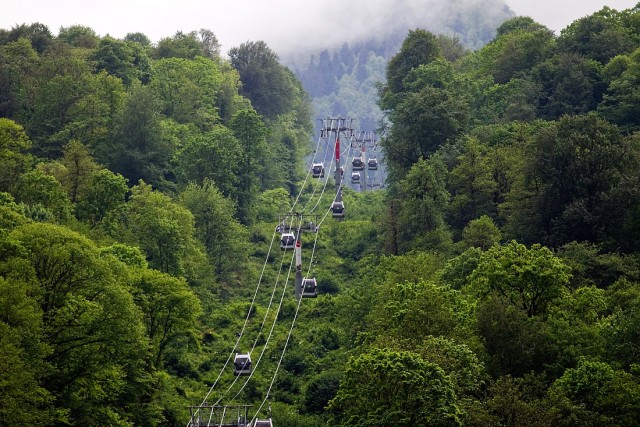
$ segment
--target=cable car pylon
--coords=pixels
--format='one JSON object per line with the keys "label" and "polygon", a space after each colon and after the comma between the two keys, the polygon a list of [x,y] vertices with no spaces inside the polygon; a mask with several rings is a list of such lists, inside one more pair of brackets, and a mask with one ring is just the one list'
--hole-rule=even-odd
{"label": "cable car pylon", "polygon": [[335,135],[335,173],[336,195],[331,207],[333,217],[338,219],[343,218],[345,214],[344,203],[342,199],[343,171],[340,165],[340,135],[344,135],[347,139],[353,137],[352,119],[339,117],[335,118],[329,117],[323,120],[323,127],[321,130],[321,137],[328,138]]}
{"label": "cable car pylon", "polygon": [[317,295],[315,278],[304,278],[302,275],[302,262],[301,251],[302,247],[301,236],[302,232],[308,232],[317,233],[319,229],[318,220],[318,216],[312,214],[291,213],[280,216],[276,231],[281,233],[281,247],[283,250],[294,249],[295,253],[295,296],[297,300],[303,297],[316,297]]}

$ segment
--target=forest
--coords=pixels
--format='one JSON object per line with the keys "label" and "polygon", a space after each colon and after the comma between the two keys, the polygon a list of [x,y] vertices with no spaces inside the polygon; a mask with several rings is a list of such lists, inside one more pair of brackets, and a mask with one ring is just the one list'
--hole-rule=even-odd
{"label": "forest", "polygon": [[[352,38],[337,46],[329,45],[316,52],[290,52],[282,58],[283,62],[293,70],[311,97],[314,116],[320,118],[339,115],[356,118],[358,127],[365,130],[374,129],[384,117],[377,101],[377,83],[384,81],[386,64],[398,51],[409,30],[415,29],[416,24],[425,29],[437,28],[442,44],[444,57],[453,60],[466,49],[476,49],[483,46],[493,39],[496,29],[500,24],[515,15],[502,0],[466,1],[410,0],[380,0],[371,6],[382,19],[368,19],[369,33],[359,38]],[[316,131],[321,128],[316,121]]]}
{"label": "forest", "polygon": [[[574,22],[557,34],[528,17],[513,17],[500,24],[488,44],[469,51],[456,36],[440,36],[419,27],[409,31],[375,87],[386,130],[380,142],[388,175],[384,190],[360,192],[344,187],[345,219],[331,218],[333,170],[322,181],[309,178],[310,161],[326,141],[315,133],[310,98],[299,79],[263,41],[243,43],[222,56],[215,34],[207,29],[165,37],[155,44],[139,32],[118,40],[79,25],[61,29],[56,37],[43,23],[23,24],[0,33],[0,425],[187,426],[192,412],[208,405],[248,405],[250,419],[271,419],[274,426],[631,426],[640,417],[640,6],[622,11],[606,8]],[[296,300],[289,277],[294,264],[291,251],[279,248],[281,215],[296,206],[320,214],[317,233],[301,233],[304,271],[316,277],[318,297]],[[231,357],[249,351],[254,365],[250,376],[234,376]]]}

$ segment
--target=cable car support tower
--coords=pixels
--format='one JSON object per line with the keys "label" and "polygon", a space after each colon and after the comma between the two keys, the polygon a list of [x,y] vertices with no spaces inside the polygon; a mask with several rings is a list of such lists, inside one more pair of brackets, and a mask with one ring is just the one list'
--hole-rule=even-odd
{"label": "cable car support tower", "polygon": [[344,204],[342,200],[342,189],[344,176],[344,172],[340,165],[340,137],[342,134],[345,138],[349,138],[353,137],[352,119],[339,117],[335,118],[327,117],[326,119],[322,119],[323,123],[321,130],[321,136],[330,142],[334,137],[335,145],[335,175],[336,195],[331,208],[333,213],[333,218],[344,218]]}

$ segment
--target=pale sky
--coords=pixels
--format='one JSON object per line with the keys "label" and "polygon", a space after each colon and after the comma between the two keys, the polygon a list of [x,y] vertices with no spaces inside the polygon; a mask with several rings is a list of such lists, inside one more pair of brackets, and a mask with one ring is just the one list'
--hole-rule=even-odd
{"label": "pale sky", "polygon": [[[0,28],[8,29],[23,23],[41,22],[49,27],[53,34],[57,34],[61,26],[66,27],[77,24],[90,27],[101,36],[109,34],[120,39],[130,32],[143,32],[155,43],[161,38],[171,36],[178,31],[187,32],[204,28],[212,30],[220,41],[223,53],[244,42],[262,40],[277,53],[285,52],[292,48],[316,48],[323,44],[339,44],[352,38],[372,25],[384,24],[385,15],[394,4],[393,0],[179,0],[3,0],[0,12]],[[578,18],[588,15],[606,6],[619,10],[631,8],[640,0],[505,0],[511,9],[518,15],[530,16],[559,34],[560,30]],[[482,0],[465,0],[471,2]]]}

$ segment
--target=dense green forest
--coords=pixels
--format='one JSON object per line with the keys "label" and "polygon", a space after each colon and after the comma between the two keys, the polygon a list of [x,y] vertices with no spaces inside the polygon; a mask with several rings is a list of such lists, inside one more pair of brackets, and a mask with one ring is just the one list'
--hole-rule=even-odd
{"label": "dense green forest", "polygon": [[[318,298],[295,300],[289,281],[291,251],[280,251],[275,225],[291,206],[330,206],[332,198],[320,181],[309,181],[307,161],[314,151],[310,103],[301,83],[264,42],[246,42],[222,57],[212,31],[177,33],[152,45],[144,34],[130,34],[122,40],[99,36],[82,25],[62,29],[56,37],[42,24],[19,25],[0,34],[0,425],[188,425],[190,406],[203,402],[254,405],[249,411],[280,426],[510,426],[637,425],[640,415],[640,208],[640,6],[621,12],[607,8],[574,22],[558,35],[527,17],[516,17],[503,22],[488,45],[469,52],[455,39],[416,29],[409,31],[377,87],[377,103],[391,127],[381,142],[388,174],[386,190],[360,193],[344,189],[345,220],[323,219],[318,232],[302,235],[304,265],[318,280]],[[251,352],[255,367],[249,382],[234,376],[228,361],[236,351]]]}

